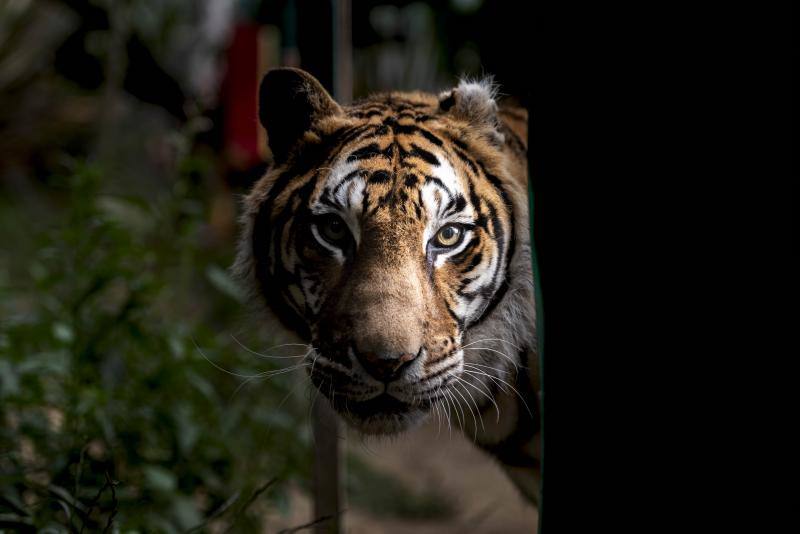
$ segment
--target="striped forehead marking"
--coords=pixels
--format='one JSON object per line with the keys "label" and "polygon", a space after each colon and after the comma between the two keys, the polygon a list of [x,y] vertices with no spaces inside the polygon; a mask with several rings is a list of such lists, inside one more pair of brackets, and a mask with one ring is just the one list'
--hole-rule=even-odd
{"label": "striped forehead marking", "polygon": [[[439,151],[432,152],[425,150],[427,173],[421,168],[410,165],[402,165],[394,172],[389,166],[391,160],[373,145],[367,145],[337,159],[312,202],[311,211],[315,214],[335,213],[346,222],[357,244],[360,242],[360,230],[367,205],[376,201],[378,194],[374,193],[370,196],[370,185],[386,185],[390,191],[415,190],[418,194],[403,193],[405,199],[417,199],[424,212],[420,214],[425,223],[422,239],[423,250],[434,233],[443,225],[449,223],[473,223],[476,211],[466,200],[467,185],[464,178],[460,177],[446,155]],[[421,181],[412,177],[424,173],[424,177]],[[367,156],[372,158],[367,165],[363,160]]]}

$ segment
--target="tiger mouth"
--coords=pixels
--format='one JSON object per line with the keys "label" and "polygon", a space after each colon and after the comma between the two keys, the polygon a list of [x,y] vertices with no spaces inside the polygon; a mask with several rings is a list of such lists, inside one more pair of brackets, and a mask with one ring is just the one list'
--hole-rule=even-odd
{"label": "tiger mouth", "polygon": [[348,403],[347,409],[351,413],[362,418],[367,418],[379,415],[401,415],[412,411],[415,407],[408,403],[404,402],[385,392],[371,399],[354,403]]}
{"label": "tiger mouth", "polygon": [[357,401],[349,400],[345,403],[340,401],[338,395],[332,404],[334,408],[345,421],[365,435],[394,435],[402,432],[424,419],[427,413],[422,406],[405,402],[385,392],[373,398],[363,401]]}

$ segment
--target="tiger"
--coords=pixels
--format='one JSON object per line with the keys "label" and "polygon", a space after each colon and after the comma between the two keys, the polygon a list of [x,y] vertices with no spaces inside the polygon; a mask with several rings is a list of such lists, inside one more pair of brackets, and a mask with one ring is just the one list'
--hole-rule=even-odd
{"label": "tiger", "polygon": [[389,92],[373,95],[348,105],[339,105],[313,75],[296,68],[277,68],[265,73],[258,91],[258,119],[265,130],[272,163],[243,199],[240,238],[233,272],[252,296],[286,328],[310,345],[306,368],[311,382],[344,421],[364,436],[397,435],[435,415],[463,431],[475,444],[496,459],[523,496],[535,506],[538,502],[541,460],[536,322],[528,211],[527,110],[497,102],[497,86],[491,78],[464,80],[443,93]]}

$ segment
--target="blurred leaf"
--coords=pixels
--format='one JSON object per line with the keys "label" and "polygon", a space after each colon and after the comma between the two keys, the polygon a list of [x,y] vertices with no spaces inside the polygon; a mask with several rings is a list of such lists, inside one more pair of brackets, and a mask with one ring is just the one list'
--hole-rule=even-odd
{"label": "blurred leaf", "polygon": [[188,454],[194,445],[200,434],[200,429],[198,425],[193,419],[193,414],[191,408],[186,403],[182,403],[174,408],[173,415],[176,427],[178,441],[182,454]]}
{"label": "blurred leaf", "polygon": [[98,209],[111,221],[116,222],[125,227],[129,228],[139,234],[143,234],[150,231],[153,228],[154,220],[145,210],[131,202],[118,197],[104,196],[98,198],[96,202]]}
{"label": "blurred leaf", "polygon": [[30,266],[30,273],[35,281],[40,282],[44,280],[48,276],[48,272],[42,264],[38,262],[33,262]]}
{"label": "blurred leaf", "polygon": [[216,265],[210,265],[206,270],[206,276],[213,286],[221,292],[239,302],[244,302],[245,298],[241,289],[233,280],[225,270]]}
{"label": "blurred leaf", "polygon": [[186,375],[188,382],[204,395],[207,399],[216,401],[216,394],[214,388],[208,380],[194,372],[190,371],[185,374]]}
{"label": "blurred leaf", "polygon": [[171,335],[168,340],[169,345],[171,353],[178,359],[183,359],[185,355],[184,341],[179,336],[175,335]]}
{"label": "blurred leaf", "polygon": [[174,473],[162,467],[154,465],[144,466],[143,470],[145,477],[145,485],[154,491],[166,493],[173,492],[177,486],[177,479]]}
{"label": "blurred leaf", "polygon": [[1,359],[0,360],[0,397],[10,397],[19,393],[19,377],[11,362]]}
{"label": "blurred leaf", "polygon": [[202,516],[198,510],[194,501],[187,497],[180,496],[174,498],[172,504],[172,511],[181,529],[186,530],[199,523],[202,521]]}
{"label": "blurred leaf", "polygon": [[35,374],[40,375],[44,373],[60,374],[61,375],[66,374],[69,368],[69,359],[68,354],[63,351],[55,350],[51,351],[47,351],[31,354],[18,364],[17,368],[20,374]]}
{"label": "blurred leaf", "polygon": [[53,335],[56,339],[66,344],[71,343],[74,338],[74,334],[72,328],[66,324],[62,322],[55,322],[52,327]]}

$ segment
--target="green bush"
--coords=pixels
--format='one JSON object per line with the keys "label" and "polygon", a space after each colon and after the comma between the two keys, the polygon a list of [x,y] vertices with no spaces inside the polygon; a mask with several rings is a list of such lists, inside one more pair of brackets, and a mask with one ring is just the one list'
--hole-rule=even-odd
{"label": "green bush", "polygon": [[230,242],[218,243],[210,232],[202,177],[209,164],[198,158],[187,158],[179,165],[174,182],[147,196],[108,192],[102,168],[83,165],[62,178],[53,175],[46,186],[49,209],[34,213],[8,200],[0,207],[4,253],[0,271],[0,530],[171,532],[233,529],[237,532],[261,531],[260,508],[285,505],[287,481],[309,475],[308,402],[298,385],[302,370],[247,382],[220,369],[246,376],[284,367],[294,360],[260,358],[238,345],[231,335],[245,336],[247,346],[262,348],[275,343],[270,333],[244,327],[247,312],[238,289],[226,273],[234,248]]}

